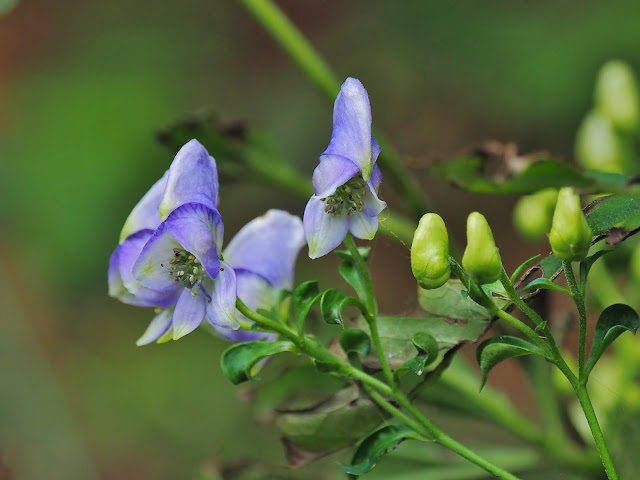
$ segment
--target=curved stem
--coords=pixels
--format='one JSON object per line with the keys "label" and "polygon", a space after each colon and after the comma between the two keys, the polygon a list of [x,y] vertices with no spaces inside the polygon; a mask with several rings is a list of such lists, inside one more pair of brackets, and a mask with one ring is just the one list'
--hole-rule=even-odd
{"label": "curved stem", "polygon": [[[333,102],[340,89],[340,84],[337,78],[327,63],[314,48],[297,28],[277,6],[269,0],[241,0],[247,9],[264,27],[304,73],[329,101]],[[376,131],[375,136],[382,150],[378,162],[389,175],[392,182],[396,188],[404,197],[417,217],[430,210],[425,194],[403,164],[398,155],[380,133]]]}
{"label": "curved stem", "polygon": [[609,480],[618,480],[618,476],[615,470],[611,456],[608,450],[600,427],[587,390],[586,385],[582,384],[576,389],[576,393],[590,428],[603,465]]}
{"label": "curved stem", "polygon": [[578,360],[578,378],[581,383],[586,383],[586,378],[584,378],[585,357],[586,345],[586,339],[587,321],[586,310],[583,296],[576,281],[571,262],[567,261],[563,261],[563,266],[570,292],[578,311],[580,324],[579,329]]}

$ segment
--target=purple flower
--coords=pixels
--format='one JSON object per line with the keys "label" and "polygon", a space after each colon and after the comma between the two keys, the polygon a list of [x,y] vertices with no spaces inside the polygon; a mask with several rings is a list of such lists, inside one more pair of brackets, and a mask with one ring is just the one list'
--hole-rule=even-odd
{"label": "purple flower", "polygon": [[[228,264],[232,266],[236,273],[238,297],[253,311],[260,308],[268,310],[277,305],[279,290],[292,288],[296,257],[304,244],[304,235],[301,219],[284,211],[272,209],[245,225],[234,237],[224,251],[223,256]],[[273,334],[243,330],[233,330],[221,327],[215,327],[217,334],[231,341],[247,341],[273,338]],[[246,321],[251,321],[237,311],[236,315]],[[287,312],[282,312],[284,317]]]}
{"label": "purple flower", "polygon": [[236,276],[232,268],[220,260],[219,252],[223,239],[223,221],[217,209],[218,195],[218,181],[215,161],[198,141],[190,140],[177,154],[169,170],[145,195],[129,216],[121,234],[121,242],[112,255],[109,270],[109,294],[124,302],[136,305],[162,307],[137,344],[142,345],[163,338],[178,339],[196,329],[206,316],[212,324],[237,329],[239,325],[235,316]]}
{"label": "purple flower", "polygon": [[380,152],[380,148],[371,134],[371,109],[367,93],[360,81],[349,77],[343,84],[334,104],[332,136],[328,147],[320,157],[320,163],[315,169],[312,181],[315,193],[308,202],[304,214],[304,232],[309,248],[309,257],[316,258],[325,255],[340,245],[349,230],[356,238],[373,239],[378,227],[378,214],[386,207],[386,203],[376,196],[381,180],[380,171],[375,162]]}

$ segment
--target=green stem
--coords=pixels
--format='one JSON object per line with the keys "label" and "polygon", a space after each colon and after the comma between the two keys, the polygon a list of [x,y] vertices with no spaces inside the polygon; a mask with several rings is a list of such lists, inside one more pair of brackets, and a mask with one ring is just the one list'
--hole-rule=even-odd
{"label": "green stem", "polygon": [[[407,425],[422,434],[426,433],[442,445],[448,448],[500,478],[508,480],[519,480],[517,477],[487,461],[468,448],[448,436],[429,421],[409,400],[404,394],[381,381],[350,365],[341,361],[315,340],[304,337],[298,337],[296,333],[286,327],[251,310],[237,297],[236,306],[239,311],[262,327],[267,328],[289,339],[297,345],[301,351],[326,364],[334,365],[336,372],[361,382],[365,385],[395,399],[402,406],[414,417],[415,421],[401,412],[399,418],[408,421]],[[397,409],[382,397],[384,408],[392,406],[395,415]]]}
{"label": "green stem", "polygon": [[368,396],[380,407],[391,415],[401,420],[404,424],[408,426],[418,433],[425,435],[428,439],[432,435],[418,422],[397,408],[371,387],[366,386],[364,389]]}
{"label": "green stem", "polygon": [[578,378],[581,383],[586,383],[586,378],[583,378],[584,374],[586,345],[587,319],[585,303],[574,274],[571,262],[567,261],[563,261],[563,266],[570,292],[578,311],[580,324],[579,329],[578,358]]}
{"label": "green stem", "polygon": [[582,384],[576,388],[576,393],[590,428],[603,465],[609,480],[618,480],[618,476],[615,470],[612,459],[608,450],[594,410],[588,393],[586,385]]}
{"label": "green stem", "polygon": [[356,245],[350,233],[347,233],[344,240],[344,243],[351,255],[355,266],[359,273],[360,278],[362,279],[366,298],[361,298],[367,309],[371,317],[376,316],[378,309],[369,270]]}
{"label": "green stem", "polygon": [[[264,27],[311,81],[329,101],[333,102],[340,89],[340,84],[337,78],[327,63],[297,28],[275,4],[269,0],[240,0],[247,9]],[[403,164],[398,155],[380,133],[376,131],[375,136],[383,152],[378,159],[380,165],[390,177],[391,181],[408,202],[414,214],[418,217],[430,210],[425,194]]]}
{"label": "green stem", "polygon": [[503,269],[500,280],[509,298],[514,304],[517,307],[531,319],[542,332],[546,339],[555,363],[573,386],[576,381],[575,375],[567,364],[558,348],[554,338],[546,323],[537,312],[527,305],[525,301],[520,298],[504,268]]}
{"label": "green stem", "polygon": [[423,425],[426,430],[435,441],[455,452],[489,472],[495,475],[499,478],[513,480],[519,479],[512,474],[494,465],[478,455],[471,450],[443,432],[428,419],[424,415],[421,411],[410,402],[407,397],[398,392],[395,398],[402,407],[406,410]]}

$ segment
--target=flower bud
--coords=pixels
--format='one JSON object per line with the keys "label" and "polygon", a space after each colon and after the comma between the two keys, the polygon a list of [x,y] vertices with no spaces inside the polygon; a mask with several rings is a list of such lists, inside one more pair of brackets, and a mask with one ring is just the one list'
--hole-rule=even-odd
{"label": "flower bud", "polygon": [[580,164],[585,168],[617,173],[631,173],[634,168],[634,157],[632,140],[627,138],[615,129],[610,119],[598,111],[591,111],[583,121],[576,136],[576,156]]}
{"label": "flower bud", "polygon": [[472,212],[467,219],[467,246],[464,253],[462,261],[463,266],[469,275],[480,284],[485,284],[492,283],[500,278],[502,271],[502,263],[490,228],[484,216],[478,212]]}
{"label": "flower bud", "polygon": [[422,217],[414,234],[411,250],[411,265],[414,276],[420,286],[425,289],[435,289],[445,284],[449,278],[451,270],[450,265],[449,244],[448,235],[444,221],[438,214],[428,213]]}
{"label": "flower bud", "polygon": [[532,242],[540,241],[545,238],[545,233],[549,232],[556,202],[558,194],[556,189],[549,188],[542,190],[531,195],[523,196],[516,205],[513,214],[513,220],[517,230],[523,237]]}
{"label": "flower bud", "polygon": [[560,190],[553,218],[549,239],[554,255],[564,261],[579,261],[585,258],[590,247],[593,234],[585,218],[581,208],[579,196],[569,187],[565,187]]}
{"label": "flower bud", "polygon": [[606,63],[600,70],[595,89],[595,98],[598,109],[609,118],[615,127],[626,132],[637,132],[640,122],[640,118],[637,82],[634,74],[630,67],[624,62],[619,60],[613,60]]}

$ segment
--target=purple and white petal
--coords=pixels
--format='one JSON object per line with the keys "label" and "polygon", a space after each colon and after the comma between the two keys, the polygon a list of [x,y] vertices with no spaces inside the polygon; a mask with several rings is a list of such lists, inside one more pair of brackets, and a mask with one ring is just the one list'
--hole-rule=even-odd
{"label": "purple and white petal", "polygon": [[223,252],[224,260],[236,270],[242,269],[256,273],[267,280],[274,288],[291,288],[293,281],[294,268],[297,255],[305,242],[303,226],[300,218],[282,210],[272,209],[261,216],[249,222],[237,233]]}
{"label": "purple and white petal", "polygon": [[135,298],[133,302],[123,302],[139,306],[152,306],[167,307],[175,303],[178,297],[178,284],[173,291],[158,291],[146,287],[136,280],[133,274],[133,268],[144,246],[153,234],[153,230],[142,230],[128,237],[119,247],[119,255],[118,257],[119,269],[123,284],[127,289]]}
{"label": "purple and white petal", "polygon": [[139,256],[133,266],[133,277],[143,285],[154,290],[165,291],[174,291],[181,286],[174,279],[169,270],[171,261],[174,257],[174,248],[181,249],[182,247],[166,228],[166,224],[163,222],[154,233],[144,246]]}
{"label": "purple and white petal", "polygon": [[[378,144],[372,134],[371,140],[372,144],[372,156],[374,164],[376,162],[381,151],[381,147]],[[375,169],[375,164],[374,166]]]}
{"label": "purple and white petal", "polygon": [[202,204],[194,203],[188,203],[177,208],[171,213],[164,223],[167,229],[183,249],[195,255],[211,278],[217,278],[220,266],[219,255],[217,245],[221,245],[223,234],[223,223],[219,212]]}
{"label": "purple and white petal", "polygon": [[166,171],[162,177],[154,184],[133,209],[126,220],[120,235],[120,243],[135,232],[146,229],[154,230],[160,225],[161,221],[159,210],[160,203],[166,187],[168,178],[169,171]]}
{"label": "purple and white petal", "polygon": [[187,203],[201,203],[213,209],[217,208],[219,190],[217,169],[215,161],[197,140],[193,139],[184,145],[177,154],[170,167],[167,185],[159,207],[160,216],[164,221],[173,210]]}
{"label": "purple and white petal", "polygon": [[338,187],[342,186],[359,172],[359,167],[353,162],[344,156],[336,155],[321,155],[319,165],[315,168],[312,179],[315,194],[320,197],[326,197],[334,193]]}
{"label": "purple and white petal", "polygon": [[162,309],[162,311],[155,316],[143,334],[136,342],[136,346],[142,346],[154,342],[164,335],[171,326],[173,313],[173,309]]}
{"label": "purple and white petal", "polygon": [[371,128],[372,120],[370,103],[367,92],[359,80],[349,77],[343,84],[334,104],[333,117],[333,131],[329,145],[323,155],[339,155],[347,157],[357,164],[365,180],[370,177],[374,161],[372,154],[372,137]]}
{"label": "purple and white petal", "polygon": [[368,182],[367,182],[374,192],[378,192],[382,179],[381,172],[379,167],[377,164],[373,166],[371,177]]}
{"label": "purple and white petal", "polygon": [[194,297],[191,291],[185,288],[182,292],[176,304],[172,319],[173,339],[176,340],[190,333],[200,325],[205,316],[208,303],[208,297],[200,290]]}
{"label": "purple and white petal", "polygon": [[[277,292],[266,279],[257,274],[244,270],[234,269],[236,274],[237,288],[237,295],[251,310],[255,311],[260,308],[269,310],[273,306]],[[267,332],[250,331],[242,329],[235,330],[214,325],[215,333],[228,340],[235,342],[271,339],[276,336]],[[237,317],[250,322],[252,321],[240,313],[236,311]]]}
{"label": "purple and white petal", "polygon": [[349,230],[355,237],[366,240],[370,240],[373,239],[378,228],[378,217],[376,216],[371,217],[361,212],[357,212],[349,217]]}
{"label": "purple and white petal", "polygon": [[370,217],[376,216],[383,211],[387,207],[386,202],[380,200],[376,193],[376,189],[373,184],[372,180],[367,181],[368,188],[365,192],[365,195],[363,199],[363,206],[362,213]]}
{"label": "purple and white petal", "polygon": [[348,217],[344,215],[333,215],[325,212],[325,203],[317,196],[312,196],[306,206],[303,219],[303,224],[306,240],[309,247],[309,257],[313,259],[320,257],[328,253],[340,245],[346,235],[348,227]]}
{"label": "purple and white petal", "polygon": [[108,274],[108,295],[117,299],[124,303],[135,305],[136,297],[127,290],[122,279],[119,266],[120,250],[121,250],[119,245],[111,255],[109,263]]}
{"label": "purple and white petal", "polygon": [[236,317],[236,310],[235,306],[237,295],[237,286],[236,275],[232,267],[225,262],[220,262],[220,272],[216,279],[207,281],[205,285],[211,296],[211,300],[207,307],[207,316],[212,324],[231,329],[239,329],[239,323]]}

